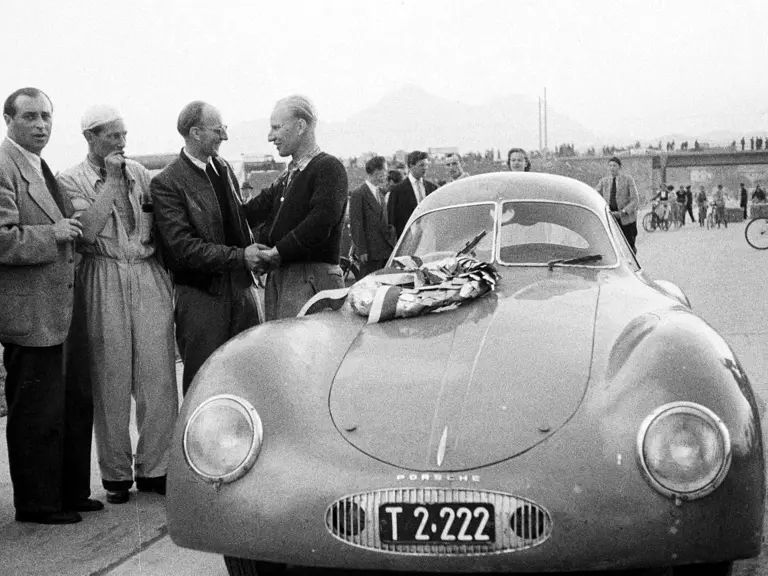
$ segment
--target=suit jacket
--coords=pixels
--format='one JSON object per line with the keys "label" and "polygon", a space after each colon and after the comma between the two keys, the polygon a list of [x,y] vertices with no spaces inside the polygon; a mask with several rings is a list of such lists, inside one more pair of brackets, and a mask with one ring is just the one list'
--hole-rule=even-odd
{"label": "suit jacket", "polygon": [[64,212],[63,214],[47,187],[45,180],[14,145],[6,140],[0,146],[0,341],[28,347],[46,347],[61,344],[67,337],[72,319],[74,276],[74,242],[57,244],[53,229],[54,223],[73,214],[72,204],[64,193],[60,194]]}
{"label": "suit jacket", "polygon": [[224,272],[231,273],[233,285],[243,289],[253,284],[253,278],[245,265],[243,248],[253,242],[252,235],[246,219],[239,187],[230,166],[218,157],[214,159],[218,173],[225,177],[236,214],[231,215],[236,225],[235,233],[239,236],[240,246],[226,246],[222,212],[226,207],[220,207],[213,185],[205,172],[191,162],[183,151],[179,156],[151,181],[150,187],[154,208],[155,224],[164,262],[172,274],[176,283],[194,286],[218,295]]}
{"label": "suit jacket", "polygon": [[[620,218],[621,224],[626,225],[636,221],[639,198],[638,192],[633,178],[620,173],[616,178],[616,183],[617,189],[616,200],[618,208],[622,213]],[[601,179],[595,189],[602,195],[606,202],[610,204],[610,199],[612,180],[612,176],[608,176]]]}
{"label": "suit jacket", "polygon": [[386,207],[381,206],[366,182],[350,193],[349,208],[350,232],[356,254],[360,255],[367,254],[369,260],[386,260],[390,255],[397,240],[394,227],[388,224],[386,220]]}
{"label": "suit jacket", "polygon": [[[410,181],[410,178],[406,177],[403,181],[392,187],[389,193],[388,206],[389,223],[395,228],[396,235],[399,238],[403,231],[406,224],[417,204],[416,196]],[[427,196],[437,189],[436,185],[430,181],[424,180],[425,193]]]}

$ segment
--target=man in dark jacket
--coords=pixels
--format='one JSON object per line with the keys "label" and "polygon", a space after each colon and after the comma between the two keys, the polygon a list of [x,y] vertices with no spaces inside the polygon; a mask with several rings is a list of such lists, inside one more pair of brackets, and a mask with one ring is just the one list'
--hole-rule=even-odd
{"label": "man in dark jacket", "polygon": [[247,221],[237,180],[229,164],[218,156],[218,150],[227,133],[219,112],[215,107],[200,101],[195,101],[182,108],[176,127],[186,142],[177,159],[151,180],[151,188],[156,224],[162,255],[174,281],[176,337],[184,368],[182,384],[185,394],[196,373],[208,357],[230,338],[260,322],[258,298],[252,272],[261,262]]}
{"label": "man in dark jacket", "polygon": [[401,235],[407,222],[416,206],[437,188],[435,184],[426,180],[425,175],[429,165],[428,153],[419,150],[410,152],[407,159],[409,174],[402,182],[391,189],[388,201],[388,209],[389,223],[394,226],[397,237]]}
{"label": "man in dark jacket", "polygon": [[265,317],[269,320],[296,316],[306,302],[318,291],[344,287],[344,282],[339,264],[342,227],[347,199],[348,182],[345,168],[338,159],[322,151],[316,143],[315,132],[318,118],[315,107],[306,96],[294,95],[278,100],[271,116],[268,140],[274,143],[281,157],[292,156],[288,166],[275,182],[245,205],[249,221],[255,224],[263,223],[259,239],[265,248],[259,254],[262,268],[269,270],[265,291]]}
{"label": "man in dark jacket", "polygon": [[748,192],[745,187],[744,183],[740,183],[740,206],[743,211],[743,218],[746,219],[747,217]]}
{"label": "man in dark jacket", "polygon": [[360,265],[361,277],[384,267],[394,247],[396,240],[394,229],[387,221],[387,211],[385,189],[388,172],[385,157],[375,156],[366,162],[365,169],[368,177],[362,185],[351,192],[349,209],[351,236]]}

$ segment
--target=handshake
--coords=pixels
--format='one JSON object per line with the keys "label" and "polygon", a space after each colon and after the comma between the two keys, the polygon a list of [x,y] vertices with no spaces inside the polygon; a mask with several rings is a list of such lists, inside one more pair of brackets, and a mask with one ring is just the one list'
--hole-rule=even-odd
{"label": "handshake", "polygon": [[276,248],[257,243],[255,243],[246,247],[244,255],[245,264],[248,270],[254,272],[259,275],[275,269],[279,267],[281,259],[279,253]]}

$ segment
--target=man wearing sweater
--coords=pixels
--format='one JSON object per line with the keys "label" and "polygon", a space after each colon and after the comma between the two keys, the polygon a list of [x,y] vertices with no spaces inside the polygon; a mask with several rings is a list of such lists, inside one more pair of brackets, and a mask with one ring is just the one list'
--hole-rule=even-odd
{"label": "man wearing sweater", "polygon": [[260,268],[269,270],[265,290],[265,317],[269,320],[296,316],[306,301],[319,291],[344,287],[342,273],[339,266],[341,234],[347,198],[348,181],[344,167],[338,159],[320,150],[315,137],[317,113],[311,101],[303,95],[293,95],[278,101],[271,116],[268,140],[274,143],[281,157],[291,156],[291,161],[286,169],[273,184],[246,204],[246,212],[251,223],[264,222],[259,240],[265,247],[259,254],[263,264]]}

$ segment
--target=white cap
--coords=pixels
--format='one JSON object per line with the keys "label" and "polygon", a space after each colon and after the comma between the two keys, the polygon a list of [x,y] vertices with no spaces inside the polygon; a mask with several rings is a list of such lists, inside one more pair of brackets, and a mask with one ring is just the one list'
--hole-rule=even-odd
{"label": "white cap", "polygon": [[96,127],[122,118],[121,114],[113,107],[106,105],[95,105],[90,107],[89,107],[83,115],[81,121],[81,131],[85,132]]}

